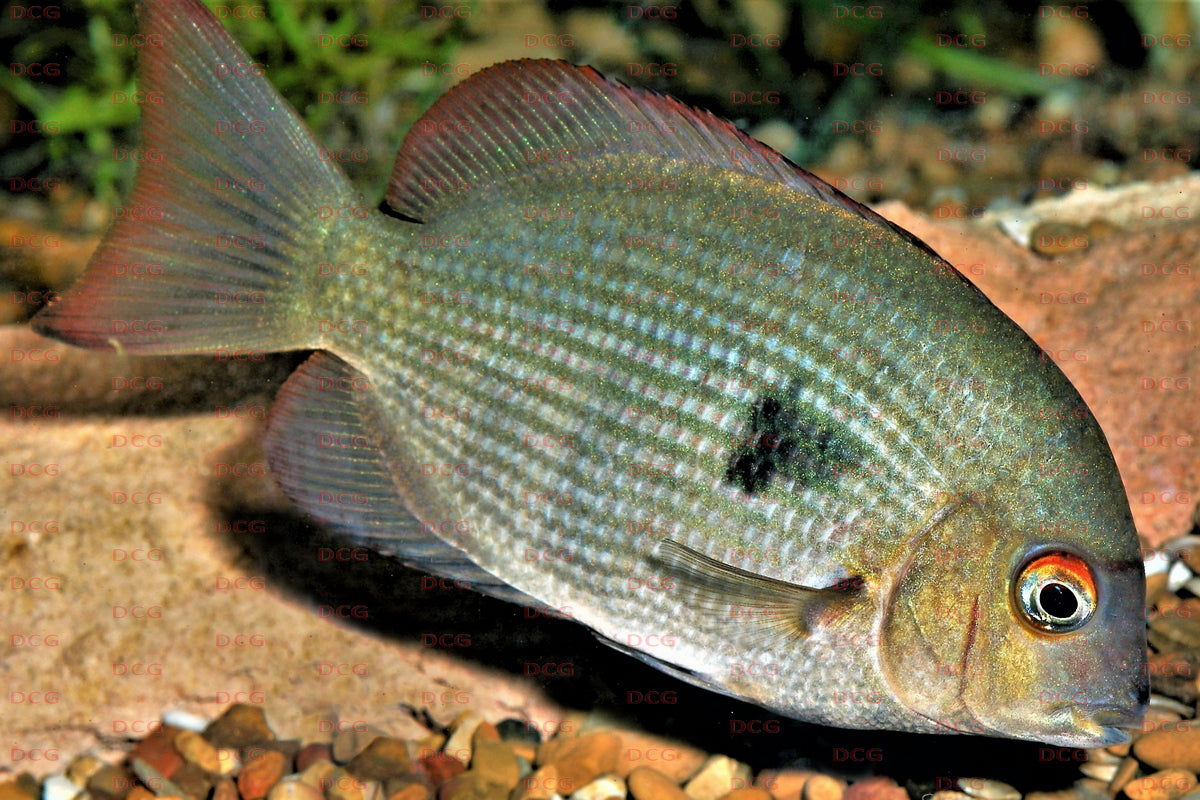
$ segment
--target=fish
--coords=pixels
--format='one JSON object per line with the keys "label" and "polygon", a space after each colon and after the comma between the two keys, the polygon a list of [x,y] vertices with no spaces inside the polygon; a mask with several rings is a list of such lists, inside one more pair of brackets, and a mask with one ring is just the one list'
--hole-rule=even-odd
{"label": "fish", "polygon": [[1140,722],[1148,701],[1143,564],[1122,481],[1102,430],[1071,382],[1034,342],[962,274],[918,239],[713,114],[559,60],[517,60],[481,69],[443,94],[405,135],[380,206],[371,207],[252,61],[199,0],[156,0],[139,6],[143,32],[139,85],[162,102],[143,106],[143,159],[128,204],[157,211],[115,220],[75,285],[31,321],[35,332],[78,347],[147,355],[314,351],[279,390],[263,436],[274,479],[298,508],[343,536],[486,594],[568,615],[603,641],[676,677],[798,720],[849,728],[1011,737],[1077,748],[1120,744]]}

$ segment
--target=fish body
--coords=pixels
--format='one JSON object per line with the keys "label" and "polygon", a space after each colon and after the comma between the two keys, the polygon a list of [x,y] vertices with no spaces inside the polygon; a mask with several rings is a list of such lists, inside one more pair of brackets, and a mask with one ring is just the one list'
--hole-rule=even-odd
{"label": "fish body", "polygon": [[[1122,484],[1102,432],[1067,379],[1017,326],[930,249],[722,121],[670,99],[608,82],[592,70],[552,61],[509,62],[474,75],[439,99],[404,142],[388,187],[389,215],[371,212],[261,75],[217,74],[215,64],[250,61],[197,1],[178,0],[144,6],[145,27],[170,46],[145,54],[142,85],[167,99],[146,111],[146,142],[167,155],[140,172],[132,202],[165,206],[161,223],[117,222],[73,291],[34,320],[38,331],[81,346],[164,353],[315,348],[318,352],[286,382],[273,409],[266,450],[284,492],[317,519],[425,570],[470,581],[479,591],[569,614],[610,643],[683,678],[797,718],[850,727],[989,734],[1088,748],[1126,740],[1147,703],[1142,564]],[[126,276],[111,266],[133,260],[162,265],[158,275]],[[215,179],[261,180],[264,190],[214,191]],[[246,121],[240,130],[218,134],[217,120]],[[215,248],[218,236],[247,247]],[[154,317],[155,325],[116,324]]]}

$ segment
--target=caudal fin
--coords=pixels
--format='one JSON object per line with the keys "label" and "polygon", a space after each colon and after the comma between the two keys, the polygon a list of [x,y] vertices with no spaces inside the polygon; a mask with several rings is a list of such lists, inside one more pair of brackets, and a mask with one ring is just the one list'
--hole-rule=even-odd
{"label": "caudal fin", "polygon": [[336,165],[320,158],[319,147],[297,115],[199,0],[146,0],[139,9],[146,46],[141,50],[140,87],[144,95],[141,164],[132,194],[77,283],[58,304],[43,309],[33,321],[35,331],[81,347],[151,353],[194,353],[229,347],[268,350],[304,348],[315,343],[314,326],[305,311],[294,275],[309,269],[326,231],[318,208],[356,205],[356,194]]}

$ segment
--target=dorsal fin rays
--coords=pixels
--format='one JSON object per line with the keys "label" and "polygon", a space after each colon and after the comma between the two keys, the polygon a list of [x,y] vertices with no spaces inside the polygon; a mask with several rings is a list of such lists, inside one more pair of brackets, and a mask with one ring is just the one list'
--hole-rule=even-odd
{"label": "dorsal fin rays", "polygon": [[610,81],[591,67],[578,67],[563,61],[525,59],[502,63],[477,72],[444,94],[421,118],[404,140],[389,182],[387,202],[396,212],[423,221],[494,183],[513,178],[545,164],[544,159],[582,161],[607,153],[641,153],[742,172],[790,187],[863,218],[931,253],[924,243],[722,119],[668,96]]}

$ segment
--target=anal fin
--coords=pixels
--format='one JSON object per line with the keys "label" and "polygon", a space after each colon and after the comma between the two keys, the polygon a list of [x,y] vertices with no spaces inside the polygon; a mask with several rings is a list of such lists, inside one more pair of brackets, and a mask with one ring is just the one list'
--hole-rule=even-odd
{"label": "anal fin", "polygon": [[412,567],[442,576],[465,580],[477,591],[517,603],[534,601],[477,565],[459,548],[426,531],[406,505],[395,466],[401,458],[368,378],[341,359],[319,351],[291,375],[277,396],[266,438],[266,448],[272,469],[283,491],[310,515],[360,543],[385,554],[393,555]]}

